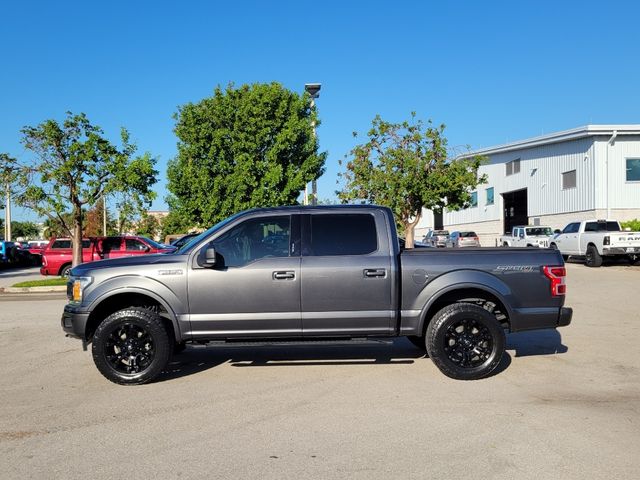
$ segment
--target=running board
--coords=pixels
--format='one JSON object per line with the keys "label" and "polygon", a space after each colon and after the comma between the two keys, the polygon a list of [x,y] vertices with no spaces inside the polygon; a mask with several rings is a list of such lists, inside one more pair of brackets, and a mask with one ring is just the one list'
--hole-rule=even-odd
{"label": "running board", "polygon": [[386,338],[361,338],[319,339],[310,339],[306,340],[302,339],[258,339],[254,340],[250,339],[228,340],[197,340],[186,343],[192,345],[197,345],[236,346],[240,347],[249,346],[305,346],[309,345],[334,346],[357,345],[372,346],[393,345],[393,338],[384,337]]}

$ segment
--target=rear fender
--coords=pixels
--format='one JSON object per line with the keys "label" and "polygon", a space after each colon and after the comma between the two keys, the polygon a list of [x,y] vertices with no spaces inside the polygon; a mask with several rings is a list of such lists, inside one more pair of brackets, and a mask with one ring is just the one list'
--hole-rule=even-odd
{"label": "rear fender", "polygon": [[506,310],[504,313],[510,318],[514,317],[512,308],[514,300],[512,292],[508,285],[492,275],[485,272],[474,270],[458,270],[440,276],[431,282],[427,284],[417,297],[414,304],[414,308],[421,311],[418,329],[419,332],[423,332],[426,325],[430,320],[427,315],[432,306],[445,295],[451,292],[458,290],[473,289],[483,291],[497,298],[502,304]]}

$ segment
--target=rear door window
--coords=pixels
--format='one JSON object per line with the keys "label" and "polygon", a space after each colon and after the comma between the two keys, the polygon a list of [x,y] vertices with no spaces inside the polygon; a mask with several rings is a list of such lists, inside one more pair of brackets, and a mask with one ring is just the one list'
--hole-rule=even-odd
{"label": "rear door window", "polygon": [[377,234],[374,217],[366,212],[361,214],[319,214],[311,215],[310,221],[307,223],[309,231],[307,233],[303,254],[311,256],[329,256],[362,255],[373,253],[378,249]]}

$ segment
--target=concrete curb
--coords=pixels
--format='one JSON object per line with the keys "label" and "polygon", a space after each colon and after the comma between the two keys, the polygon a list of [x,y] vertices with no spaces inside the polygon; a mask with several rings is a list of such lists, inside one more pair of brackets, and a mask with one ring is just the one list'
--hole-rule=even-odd
{"label": "concrete curb", "polygon": [[0,292],[9,293],[35,293],[58,292],[66,292],[66,284],[61,286],[50,286],[28,287],[8,287],[0,288]]}

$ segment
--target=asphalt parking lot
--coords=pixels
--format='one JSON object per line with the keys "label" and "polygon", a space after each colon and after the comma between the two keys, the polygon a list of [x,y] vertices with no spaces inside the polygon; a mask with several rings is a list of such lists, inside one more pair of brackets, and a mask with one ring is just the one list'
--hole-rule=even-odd
{"label": "asphalt parking lot", "polygon": [[497,374],[483,381],[463,382],[447,379],[405,339],[398,339],[390,345],[277,347],[197,347],[175,357],[170,369],[155,383],[138,387],[121,387],[106,381],[94,367],[89,352],[83,352],[79,341],[65,338],[58,322],[65,300],[59,295],[3,295],[0,300],[0,438],[1,478],[254,478],[359,479],[489,478],[640,479],[640,349],[637,344],[640,332],[640,267],[616,266],[592,269],[577,263],[569,263],[567,305],[574,307],[573,325],[562,329],[509,335],[508,355]]}

